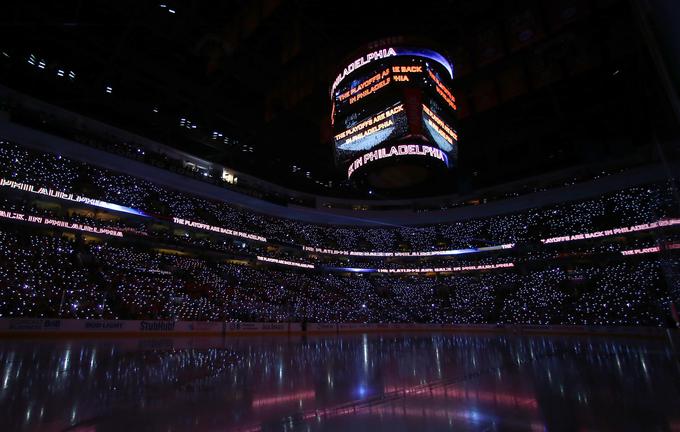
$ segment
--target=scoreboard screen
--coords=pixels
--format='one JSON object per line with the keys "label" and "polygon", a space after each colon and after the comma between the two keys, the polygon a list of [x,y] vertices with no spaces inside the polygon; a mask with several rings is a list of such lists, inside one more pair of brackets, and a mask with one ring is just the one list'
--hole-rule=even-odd
{"label": "scoreboard screen", "polygon": [[336,148],[336,155],[340,163],[344,163],[357,154],[371,150],[383,143],[396,137],[403,136],[408,130],[408,124],[403,103],[397,103],[369,117],[357,119],[353,116],[348,117],[344,122],[344,129],[334,136]]}
{"label": "scoreboard screen", "polygon": [[449,86],[453,75],[453,68],[445,56],[431,49],[419,47],[393,46],[373,47],[373,51],[365,51],[354,60],[347,64],[337,76],[331,88],[331,120],[337,167],[347,170],[348,179],[359,172],[371,171],[371,166],[378,166],[374,162],[382,161],[381,166],[389,163],[398,164],[408,159],[411,164],[418,159],[428,166],[434,165],[450,168],[457,157],[458,135],[456,128],[456,100]]}
{"label": "scoreboard screen", "polygon": [[442,150],[450,154],[455,154],[457,151],[457,144],[458,138],[457,133],[453,128],[453,122],[447,119],[447,113],[435,100],[431,100],[422,105],[422,122],[424,126],[425,135]]}

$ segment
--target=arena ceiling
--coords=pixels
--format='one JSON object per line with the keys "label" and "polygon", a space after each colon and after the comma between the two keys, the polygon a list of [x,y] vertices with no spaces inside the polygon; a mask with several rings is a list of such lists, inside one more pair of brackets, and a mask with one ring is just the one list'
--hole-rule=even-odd
{"label": "arena ceiling", "polygon": [[[360,45],[395,34],[428,38],[447,50],[457,69],[453,89],[460,107],[460,166],[444,181],[426,188],[428,194],[463,192],[577,166],[597,166],[602,163],[628,165],[655,158],[651,142],[674,133],[673,122],[649,54],[648,42],[642,35],[635,3],[624,0],[503,0],[421,0],[410,5],[400,2],[269,0],[215,2],[197,1],[76,1],[50,2],[26,0],[4,2],[0,26],[0,83],[64,107],[295,189],[346,196],[358,194],[344,179],[344,172],[335,169],[330,138],[328,88],[344,57]],[[30,55],[46,64],[42,68],[26,63]],[[74,79],[59,79],[58,70],[75,73]]]}

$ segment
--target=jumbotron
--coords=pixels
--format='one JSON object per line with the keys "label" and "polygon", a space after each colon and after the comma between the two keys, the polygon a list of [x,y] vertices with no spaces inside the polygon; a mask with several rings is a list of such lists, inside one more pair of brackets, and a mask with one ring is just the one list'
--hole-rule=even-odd
{"label": "jumbotron", "polygon": [[[450,86],[454,68],[446,55],[403,37],[386,39],[369,44],[348,57],[348,62],[331,86],[331,123],[334,133],[336,164],[348,174],[346,178],[384,188],[406,188],[432,179],[443,170],[452,169],[458,153],[458,137],[455,112],[458,108]],[[355,177],[369,180],[364,182]]]}

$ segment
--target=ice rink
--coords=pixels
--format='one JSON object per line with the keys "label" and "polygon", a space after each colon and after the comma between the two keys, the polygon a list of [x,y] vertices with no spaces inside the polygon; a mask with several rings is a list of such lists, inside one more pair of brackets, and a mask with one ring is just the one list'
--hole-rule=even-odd
{"label": "ice rink", "polygon": [[396,333],[392,334],[191,338],[145,338],[0,340],[0,431],[293,431],[442,431],[680,431],[680,362],[670,341],[616,338]]}

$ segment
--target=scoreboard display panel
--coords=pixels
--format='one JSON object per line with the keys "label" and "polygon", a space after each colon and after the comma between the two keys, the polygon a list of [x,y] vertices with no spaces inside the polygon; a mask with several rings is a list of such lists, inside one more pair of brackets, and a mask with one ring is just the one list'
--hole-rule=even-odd
{"label": "scoreboard display panel", "polygon": [[348,178],[361,171],[370,171],[377,161],[399,163],[409,158],[431,159],[444,168],[450,168],[457,158],[458,134],[456,127],[456,101],[450,86],[453,75],[453,69],[448,59],[440,53],[428,48],[407,46],[374,46],[369,50],[361,52],[340,71],[331,87],[331,120],[335,148],[336,164],[347,171]]}
{"label": "scoreboard display panel", "polygon": [[424,126],[425,135],[442,150],[455,157],[457,150],[458,135],[453,126],[454,122],[449,119],[445,109],[433,99],[431,99],[422,105],[422,123]]}
{"label": "scoreboard display panel", "polygon": [[334,136],[336,148],[336,156],[343,164],[358,153],[371,150],[383,143],[397,137],[403,136],[408,130],[408,124],[403,103],[395,103],[387,108],[368,117],[358,118],[349,115],[343,122],[344,128]]}

